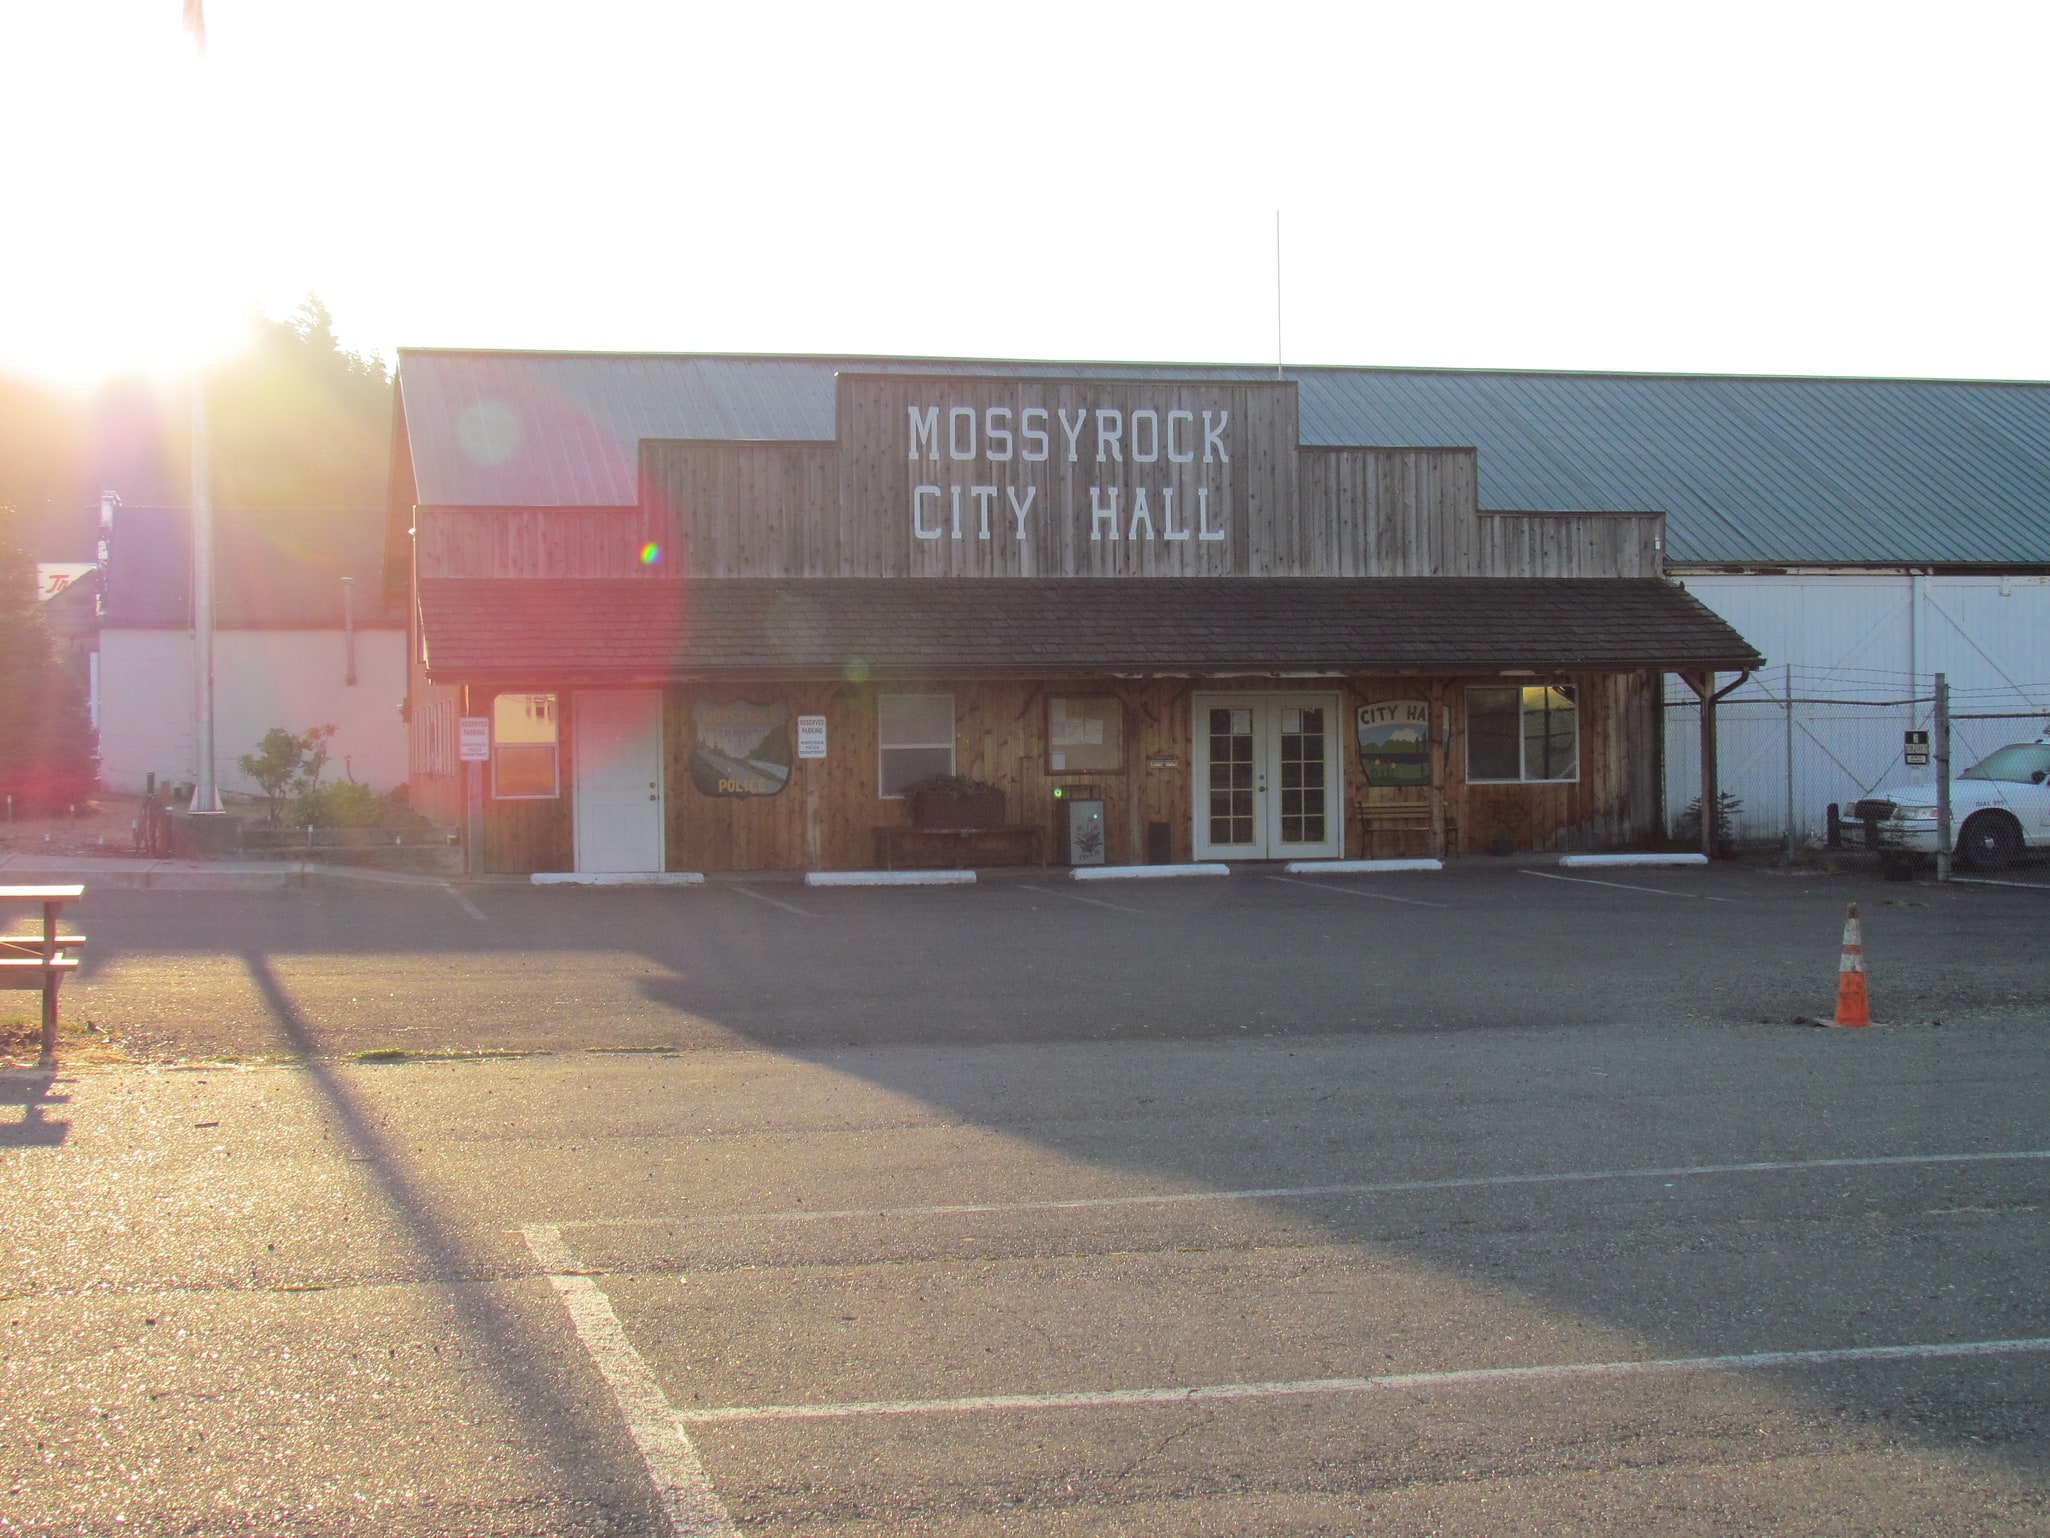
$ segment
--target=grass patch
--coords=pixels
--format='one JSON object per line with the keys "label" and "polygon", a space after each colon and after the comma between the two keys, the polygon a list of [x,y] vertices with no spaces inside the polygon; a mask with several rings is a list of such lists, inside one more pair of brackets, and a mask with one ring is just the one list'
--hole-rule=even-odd
{"label": "grass patch", "polygon": [[[112,1034],[90,1019],[64,1016],[60,1013],[58,1028],[58,1053],[61,1061],[84,1062],[124,1062],[133,1060]],[[39,1004],[34,1014],[0,1014],[0,1067],[34,1067],[39,1059],[41,1031]]]}
{"label": "grass patch", "polygon": [[392,1064],[406,1062],[463,1062],[520,1058],[541,1054],[519,1049],[464,1049],[420,1050],[391,1047],[367,1050],[343,1054],[342,1061],[371,1064]]}

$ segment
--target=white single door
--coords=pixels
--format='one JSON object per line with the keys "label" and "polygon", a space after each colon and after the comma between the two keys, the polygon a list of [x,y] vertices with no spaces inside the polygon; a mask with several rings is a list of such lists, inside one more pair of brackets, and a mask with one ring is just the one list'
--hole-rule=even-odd
{"label": "white single door", "polygon": [[1342,848],[1339,712],[1336,695],[1196,695],[1193,701],[1194,843],[1197,859],[1301,859],[1337,857]]}
{"label": "white single door", "polygon": [[658,690],[581,691],[576,694],[572,741],[576,869],[581,873],[660,872],[665,865],[661,773],[661,696]]}

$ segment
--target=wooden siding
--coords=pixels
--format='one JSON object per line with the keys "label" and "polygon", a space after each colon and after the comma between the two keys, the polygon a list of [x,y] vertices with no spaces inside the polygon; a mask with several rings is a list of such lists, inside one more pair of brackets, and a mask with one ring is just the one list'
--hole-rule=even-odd
{"label": "wooden siding", "polygon": [[1468,574],[1491,577],[1596,577],[1647,578],[1663,576],[1664,515],[1657,513],[1625,514],[1546,514],[1489,512],[1479,515],[1479,565]]}
{"label": "wooden siding", "polygon": [[[640,445],[641,508],[419,509],[415,542],[419,575],[431,577],[748,576],[1659,576],[1662,514],[1480,513],[1476,452],[1469,448],[1300,448],[1293,384],[844,376],[839,381],[836,443],[645,441]],[[1038,412],[1049,443],[1044,459],[1023,459],[1026,413]],[[1119,429],[1107,446],[1098,445],[1099,414]],[[1010,448],[994,455],[993,426],[1010,435]],[[1116,520],[1100,524],[1092,510],[1115,504]],[[1199,522],[1224,537],[1204,540]],[[651,542],[660,559],[640,559]]]}
{"label": "wooden siding", "polygon": [[[1658,811],[1656,750],[1661,724],[1659,674],[1623,674],[1552,680],[1579,683],[1580,778],[1570,783],[1466,784],[1463,687],[1451,709],[1447,783],[1459,815],[1461,851],[1467,854],[1585,851],[1639,845],[1654,834]],[[1519,684],[1547,680],[1516,679]]]}
{"label": "wooden siding", "polygon": [[1472,449],[1345,449],[1299,449],[1300,506],[1295,541],[1271,574],[1334,577],[1470,575],[1477,571],[1479,538],[1475,508],[1476,456]]}
{"label": "wooden siding", "polygon": [[[573,787],[571,782],[573,715],[567,696],[558,693],[558,794],[555,798],[499,799],[492,795],[491,764],[482,764],[484,827],[482,871],[492,874],[570,871],[575,865],[573,830]],[[469,690],[471,713],[492,718],[498,691]],[[547,685],[537,684],[530,689],[503,692],[548,692]]]}
{"label": "wooden siding", "polygon": [[415,542],[417,571],[419,577],[600,577],[668,574],[639,559],[648,540],[661,538],[642,509],[529,509],[421,509],[417,515]]}
{"label": "wooden siding", "polygon": [[665,574],[690,578],[773,575],[828,576],[842,573],[843,552],[860,542],[839,516],[839,471],[834,446],[827,444],[755,444],[693,442],[642,444],[642,485],[653,537],[662,547]]}
{"label": "wooden siding", "polygon": [[[1005,792],[1007,822],[1041,824],[1054,854],[1055,788],[1105,801],[1108,863],[1143,862],[1148,823],[1166,822],[1174,862],[1193,858],[1192,696],[1201,692],[1338,692],[1340,709],[1334,746],[1343,764],[1341,804],[1347,855],[1367,853],[1350,811],[1355,803],[1443,800],[1434,823],[1453,822],[1461,854],[1609,848],[1639,843],[1654,833],[1657,809],[1655,754],[1659,695],[1653,674],[1580,677],[1581,779],[1572,783],[1468,785],[1465,778],[1464,683],[1410,677],[1252,681],[1066,679],[988,683],[944,680],[892,685],[888,692],[949,692],[955,703],[956,773],[996,783]],[[875,863],[873,829],[908,822],[908,804],[878,794],[876,687],[824,683],[732,689],[673,688],[665,701],[666,864],[671,871],[866,869]],[[693,703],[787,703],[792,716],[823,714],[828,721],[828,758],[795,764],[788,786],[775,797],[711,798],[693,789],[688,768]],[[1430,700],[1436,789],[1371,789],[1360,773],[1352,723],[1360,704],[1417,696]],[[1047,695],[1115,695],[1125,701],[1125,769],[1098,773],[1051,773],[1046,766]],[[487,869],[570,869],[569,788],[560,802],[487,802]],[[1375,852],[1425,853],[1418,834],[1416,846]],[[1150,765],[1154,753],[1174,758],[1172,767]]]}

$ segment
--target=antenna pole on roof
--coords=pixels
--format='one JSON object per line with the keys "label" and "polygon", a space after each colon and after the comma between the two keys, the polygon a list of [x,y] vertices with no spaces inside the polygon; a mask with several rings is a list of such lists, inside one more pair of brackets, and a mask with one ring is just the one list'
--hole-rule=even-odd
{"label": "antenna pole on roof", "polygon": [[1277,208],[1275,221],[1276,271],[1276,292],[1277,380],[1283,379],[1282,282],[1282,262],[1281,211]]}

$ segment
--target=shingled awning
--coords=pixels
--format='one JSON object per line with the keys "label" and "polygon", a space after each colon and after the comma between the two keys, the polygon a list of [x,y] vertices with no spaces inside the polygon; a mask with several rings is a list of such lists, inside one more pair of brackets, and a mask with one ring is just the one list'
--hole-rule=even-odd
{"label": "shingled awning", "polygon": [[1412,672],[1454,674],[1512,668],[1544,671],[1737,670],[1759,667],[1763,658],[1727,624],[1679,586],[1657,579],[1376,578],[1370,579],[603,579],[426,579],[419,584],[428,668],[436,682],[590,683],[795,677],[924,677]]}

